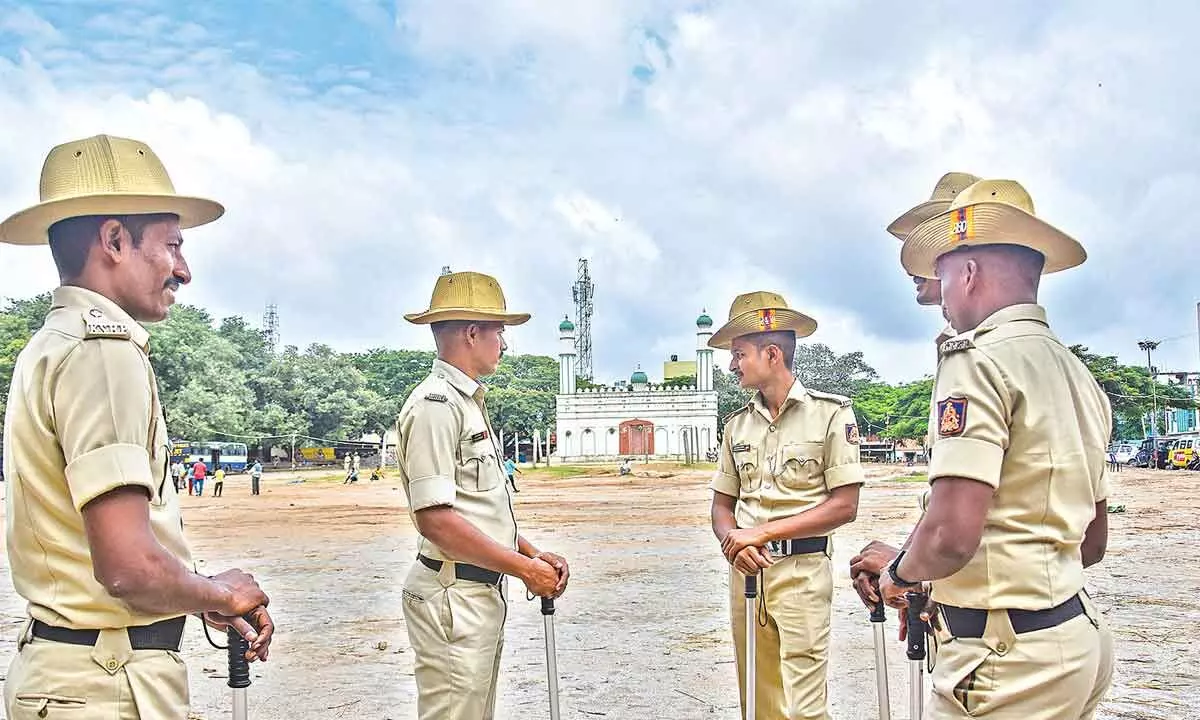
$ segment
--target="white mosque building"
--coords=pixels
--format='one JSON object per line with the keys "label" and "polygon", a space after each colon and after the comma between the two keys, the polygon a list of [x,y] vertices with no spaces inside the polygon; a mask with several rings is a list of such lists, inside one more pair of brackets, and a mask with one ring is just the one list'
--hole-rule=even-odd
{"label": "white mosque building", "polygon": [[[712,334],[713,321],[706,313],[696,320],[697,340],[694,368],[695,385],[686,387],[651,384],[640,366],[631,376],[628,385],[577,388],[576,372],[575,325],[566,317],[560,324],[560,382],[556,402],[556,447],[553,458],[560,462],[616,460],[622,457],[672,459],[683,458],[687,442],[699,457],[717,446],[718,395],[713,386],[713,351],[707,344]],[[685,367],[690,376],[693,363],[680,363],[674,355],[664,367],[664,376],[674,368]]]}

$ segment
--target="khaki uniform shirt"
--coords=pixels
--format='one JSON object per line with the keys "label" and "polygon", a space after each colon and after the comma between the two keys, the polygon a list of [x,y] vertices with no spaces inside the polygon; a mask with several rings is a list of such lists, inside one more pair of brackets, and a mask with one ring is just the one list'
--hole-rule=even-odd
{"label": "khaki uniform shirt", "polygon": [[860,464],[858,428],[849,398],[807,390],[797,379],[775,418],[771,419],[760,394],[756,394],[749,404],[729,416],[724,427],[720,460],[710,486],[713,491],[737,498],[735,517],[740,528],[751,527],[798,514],[825,501],[836,487],[864,483],[864,474]]}
{"label": "khaki uniform shirt", "polygon": [[89,630],[149,624],[169,617],[138,613],[108,593],[96,579],[81,511],[88,502],[121,486],[135,486],[146,490],[151,528],[161,545],[190,568],[193,562],[183,532],[175,483],[168,481],[171,448],[157,391],[157,382],[147,354],[149,334],[110,299],[81,288],[65,286],[54,290],[51,311],[16,361],[4,426],[5,476],[9,484],[6,503],[7,552],[15,589],[28,603],[30,616],[51,625]]}
{"label": "khaki uniform shirt", "polygon": [[[488,420],[484,400],[485,388],[457,368],[439,359],[434,361],[432,372],[413,391],[403,407],[397,421],[399,438],[397,450],[402,483],[409,502],[409,513],[415,525],[415,512],[435,506],[450,506],[492,540],[513,550],[517,550],[517,528],[496,438]],[[435,559],[454,560],[426,538],[420,537],[418,552]]]}
{"label": "khaki uniform shirt", "polygon": [[1106,451],[1112,420],[1109,401],[1084,364],[1049,330],[1044,309],[1035,303],[1005,307],[982,322],[976,329],[944,342],[936,380],[937,437],[928,478],[959,477],[980,481],[996,489],[977,553],[962,570],[933,584],[933,599],[949,605],[988,609],[1045,609],[1061,603],[1080,591],[1084,584],[1080,547],[1085,532],[1095,514],[1095,505],[1107,498]]}

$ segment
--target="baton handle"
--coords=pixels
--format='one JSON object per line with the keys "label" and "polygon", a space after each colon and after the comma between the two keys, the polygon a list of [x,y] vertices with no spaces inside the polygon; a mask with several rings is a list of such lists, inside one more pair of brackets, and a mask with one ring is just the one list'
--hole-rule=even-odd
{"label": "baton handle", "polygon": [[870,614],[870,621],[873,623],[883,623],[886,621],[885,606],[881,599],[871,607]]}
{"label": "baton handle", "polygon": [[227,683],[230,688],[245,688],[251,685],[249,664],[245,657],[249,646],[247,642],[235,628],[230,625],[227,629],[228,679]]}
{"label": "baton handle", "polygon": [[745,582],[744,591],[745,598],[751,599],[756,598],[758,593],[757,584],[757,575],[749,575],[744,578]]}
{"label": "baton handle", "polygon": [[541,615],[548,616],[554,615],[555,611],[555,605],[554,598],[548,597],[541,597]]}
{"label": "baton handle", "polygon": [[908,606],[905,610],[907,622],[907,646],[906,650],[908,659],[913,660],[923,660],[926,656],[927,640],[926,636],[928,624],[920,617],[927,603],[928,596],[923,593],[907,593]]}

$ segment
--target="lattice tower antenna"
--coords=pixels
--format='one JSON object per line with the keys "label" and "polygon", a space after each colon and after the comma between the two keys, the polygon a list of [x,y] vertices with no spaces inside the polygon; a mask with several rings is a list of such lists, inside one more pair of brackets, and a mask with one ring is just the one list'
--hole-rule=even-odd
{"label": "lattice tower antenna", "polygon": [[263,330],[268,346],[269,352],[275,352],[278,346],[280,340],[278,311],[276,303],[268,303],[264,314],[263,325]]}
{"label": "lattice tower antenna", "polygon": [[580,258],[578,262],[578,278],[572,287],[576,313],[576,330],[577,376],[590,380],[593,379],[593,365],[591,323],[593,310],[594,288],[588,269],[588,260]]}

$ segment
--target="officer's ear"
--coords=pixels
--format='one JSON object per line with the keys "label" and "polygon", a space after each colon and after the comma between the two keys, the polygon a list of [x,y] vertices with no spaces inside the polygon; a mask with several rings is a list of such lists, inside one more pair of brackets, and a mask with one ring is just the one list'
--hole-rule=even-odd
{"label": "officer's ear", "polygon": [[107,218],[101,224],[98,231],[101,251],[115,263],[121,262],[126,230],[123,224],[115,218]]}

